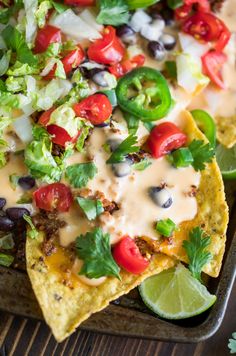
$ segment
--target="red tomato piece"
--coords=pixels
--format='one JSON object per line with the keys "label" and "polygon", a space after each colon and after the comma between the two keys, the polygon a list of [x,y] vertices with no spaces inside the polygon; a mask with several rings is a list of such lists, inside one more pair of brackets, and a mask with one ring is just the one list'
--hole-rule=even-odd
{"label": "red tomato piece", "polygon": [[137,245],[136,245],[134,240],[128,236],[124,236],[114,247],[113,252],[113,257],[117,264],[123,268],[127,271],[133,274],[139,274],[143,272],[148,266],[149,262],[146,258],[142,256]]}
{"label": "red tomato piece", "polygon": [[226,88],[225,87],[223,82],[221,73],[221,69],[223,65],[226,61],[227,57],[224,53],[215,51],[209,51],[209,52],[202,56],[201,60],[202,58],[203,71],[211,80],[215,84],[222,89]]}
{"label": "red tomato piece", "polygon": [[95,0],[64,0],[64,2],[66,5],[77,6],[91,6],[95,5]]}
{"label": "red tomato piece", "polygon": [[186,19],[182,27],[183,32],[187,33],[199,40],[207,41],[215,41],[216,43],[215,47],[217,51],[221,51],[225,46],[228,42],[230,38],[230,33],[228,29],[223,22],[214,15],[210,13],[199,12]]}
{"label": "red tomato piece", "polygon": [[99,63],[106,64],[113,64],[117,63],[121,61],[124,55],[125,50],[123,45],[119,38],[116,36],[116,32],[114,28],[111,26],[107,26],[104,31],[102,39],[99,39],[95,41],[95,42],[91,44],[88,50],[88,55],[89,59]]}
{"label": "red tomato piece", "polygon": [[[62,58],[64,59],[61,60],[66,74],[69,74],[72,70],[73,69],[78,67],[83,60],[84,60],[85,56],[84,52],[80,45],[79,46],[78,44],[76,49],[71,51]],[[56,64],[51,71],[45,76],[42,78],[46,80],[50,80],[54,78],[56,69]]]}
{"label": "red tomato piece", "polygon": [[33,195],[36,206],[40,209],[46,210],[47,211],[51,211],[56,210],[60,212],[68,212],[73,201],[73,197],[69,187],[62,183],[54,183],[41,187],[34,192]]}
{"label": "red tomato piece", "polygon": [[170,122],[164,122],[154,127],[151,132],[149,136],[147,141],[147,145],[150,150],[153,157],[155,158],[159,158],[167,154],[173,150],[182,147],[187,141],[187,137],[174,123]]}
{"label": "red tomato piece", "polygon": [[52,136],[52,142],[61,146],[65,147],[66,143],[71,142],[71,143],[75,143],[80,133],[80,131],[79,130],[77,135],[73,137],[70,136],[65,129],[57,125],[53,124],[48,125],[48,124],[50,120],[51,113],[56,109],[54,107],[42,113],[38,121],[38,123],[45,127],[50,135]]}
{"label": "red tomato piece", "polygon": [[175,10],[175,19],[178,20],[183,20],[187,18],[190,14],[192,9],[192,5],[185,5],[185,4],[181,6]]}
{"label": "red tomato piece", "polygon": [[45,25],[41,30],[40,28],[38,32],[35,41],[35,45],[34,52],[37,53],[41,53],[45,51],[51,43],[59,42],[60,44],[61,40],[61,31],[59,28],[49,25]]}
{"label": "red tomato piece", "polygon": [[209,1],[207,0],[184,0],[184,4],[188,6],[192,6],[196,4],[197,6],[198,11],[205,12],[209,12],[211,11]]}
{"label": "red tomato piece", "polygon": [[128,60],[123,61],[114,65],[109,67],[109,69],[110,73],[114,75],[118,78],[122,77],[124,75],[129,72],[133,69],[138,67],[143,66],[143,65],[145,61],[145,56],[141,54],[139,55],[137,55],[132,58]]}
{"label": "red tomato piece", "polygon": [[88,119],[92,124],[97,125],[101,124],[110,118],[110,117],[112,113],[112,106],[109,100],[106,95],[102,94],[94,94],[84,99],[80,102],[74,105],[73,108],[77,116]]}

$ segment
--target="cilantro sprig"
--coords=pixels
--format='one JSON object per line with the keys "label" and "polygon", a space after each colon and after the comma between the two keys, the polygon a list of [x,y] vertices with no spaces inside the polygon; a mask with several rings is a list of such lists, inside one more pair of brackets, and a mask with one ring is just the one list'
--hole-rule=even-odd
{"label": "cilantro sprig", "polygon": [[77,197],[76,199],[80,207],[83,211],[88,219],[89,220],[93,220],[98,216],[104,212],[103,206],[101,201],[99,200],[95,200],[87,198]]}
{"label": "cilantro sprig", "polygon": [[84,261],[82,268],[79,273],[80,275],[84,275],[90,278],[99,278],[105,276],[114,276],[120,279],[119,273],[120,269],[114,260],[111,253],[110,238],[110,234],[104,234],[101,228],[95,228],[93,231],[89,232],[84,235],[80,235],[76,240],[76,249],[78,257]]}
{"label": "cilantro sprig", "polygon": [[32,239],[36,239],[38,237],[39,233],[35,226],[34,225],[30,216],[25,214],[24,213],[23,218],[29,225],[30,229],[30,231],[28,231],[28,236]]}
{"label": "cilantro sprig", "polygon": [[137,143],[137,136],[131,135],[130,135],[123,141],[122,141],[120,145],[113,151],[111,155],[107,161],[108,164],[123,162],[125,161],[125,158],[127,154],[138,152],[140,149],[141,148],[137,146],[133,146]]}
{"label": "cilantro sprig", "polygon": [[196,171],[200,171],[205,169],[206,163],[212,162],[215,152],[214,148],[212,147],[210,143],[204,144],[204,141],[200,140],[193,140],[188,147],[182,147],[174,151],[169,155],[169,159],[172,164],[176,167],[186,167],[192,165]]}
{"label": "cilantro sprig", "polygon": [[96,19],[98,23],[102,24],[106,24],[110,25],[117,26],[124,24],[128,22],[130,17],[129,10],[128,6],[125,0],[98,0],[98,4],[100,11]]}
{"label": "cilantro sprig", "polygon": [[206,264],[211,260],[212,256],[212,254],[205,249],[210,245],[211,239],[211,237],[206,234],[200,227],[194,227],[191,232],[190,230],[189,237],[189,241],[186,240],[183,242],[183,246],[186,251],[189,261],[189,269],[194,277],[200,281],[201,281],[201,272],[205,264]]}
{"label": "cilantro sprig", "polygon": [[33,65],[37,64],[37,60],[30,49],[25,41],[23,36],[17,29],[10,25],[8,25],[1,33],[7,47],[13,51],[16,52],[17,58],[21,63],[28,63],[29,65]]}
{"label": "cilantro sprig", "polygon": [[69,182],[74,188],[81,188],[86,186],[89,180],[93,178],[97,172],[97,168],[93,162],[88,162],[86,163],[80,163],[71,165],[66,168],[65,174],[66,178]]}

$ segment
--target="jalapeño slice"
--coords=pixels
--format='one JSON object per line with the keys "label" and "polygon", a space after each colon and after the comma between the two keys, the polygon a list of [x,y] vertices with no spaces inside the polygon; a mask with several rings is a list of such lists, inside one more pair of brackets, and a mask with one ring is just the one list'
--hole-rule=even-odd
{"label": "jalape\u00f1o slice", "polygon": [[198,109],[191,111],[191,113],[196,123],[199,128],[205,135],[209,141],[212,147],[215,147],[216,145],[216,127],[215,123],[213,119],[206,111]]}
{"label": "jalape\u00f1o slice", "polygon": [[133,70],[119,80],[116,90],[117,97],[119,106],[124,110],[140,118],[144,121],[154,121],[163,118],[168,112],[171,106],[171,96],[167,82],[160,72],[154,69],[146,67],[142,67]]}

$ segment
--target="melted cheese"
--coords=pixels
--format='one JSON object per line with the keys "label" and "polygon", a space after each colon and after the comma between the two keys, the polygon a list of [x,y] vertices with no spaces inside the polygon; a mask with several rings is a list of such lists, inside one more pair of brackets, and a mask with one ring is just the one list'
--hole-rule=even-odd
{"label": "melted cheese", "polygon": [[[88,182],[87,187],[94,192],[99,191],[103,192],[106,198],[117,203],[120,208],[111,215],[107,214],[101,214],[99,222],[104,232],[108,232],[111,237],[111,243],[115,243],[123,236],[127,234],[132,237],[139,236],[147,236],[156,240],[158,236],[154,228],[155,222],[160,219],[170,218],[177,224],[186,220],[192,220],[197,212],[197,203],[195,198],[188,195],[191,190],[191,186],[198,186],[200,181],[200,173],[195,172],[192,167],[177,169],[171,166],[165,157],[153,160],[151,165],[143,171],[133,171],[130,175],[120,178],[116,177],[111,168],[106,162],[109,156],[102,147],[106,140],[111,137],[110,129],[95,128],[89,140],[88,146],[88,154],[93,159],[98,171],[94,178]],[[89,230],[93,227],[93,223],[84,218],[79,208],[75,205],[71,211],[63,216],[69,225],[61,230],[60,239],[62,246],[68,245],[79,235]],[[153,186],[159,186],[164,183],[167,183],[167,188],[173,200],[173,204],[167,209],[159,207],[153,202],[148,193],[149,188]],[[68,159],[68,164],[78,163],[84,161],[84,156],[78,153]],[[127,137],[127,130],[124,126],[122,130],[111,135],[116,138],[124,137],[125,131]],[[140,129],[139,134],[139,141],[142,141],[142,137],[146,137],[147,133],[144,129]],[[176,117],[177,121],[184,121],[180,114]]]}

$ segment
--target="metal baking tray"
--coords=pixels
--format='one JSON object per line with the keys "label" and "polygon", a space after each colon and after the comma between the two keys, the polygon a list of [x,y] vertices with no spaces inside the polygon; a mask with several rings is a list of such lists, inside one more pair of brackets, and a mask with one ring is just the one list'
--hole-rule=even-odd
{"label": "metal baking tray", "polygon": [[[227,182],[226,187],[226,195],[230,210],[230,222],[227,235],[226,251],[224,257],[222,269],[220,275],[217,279],[209,278],[207,282],[207,286],[210,292],[216,294],[217,300],[215,304],[211,309],[196,317],[176,322],[168,321],[160,319],[145,307],[140,298],[137,290],[135,289],[128,294],[111,303],[109,307],[100,312],[93,315],[79,327],[82,329],[110,334],[123,336],[144,338],[148,339],[189,343],[202,341],[213,335],[219,327],[223,319],[236,274],[236,182]],[[41,320],[43,317],[31,287],[27,274],[16,270],[0,267],[0,309],[4,311],[18,315],[34,318]]]}

